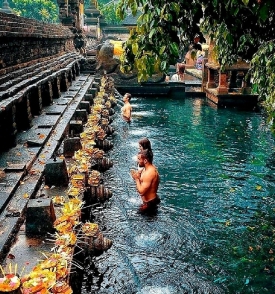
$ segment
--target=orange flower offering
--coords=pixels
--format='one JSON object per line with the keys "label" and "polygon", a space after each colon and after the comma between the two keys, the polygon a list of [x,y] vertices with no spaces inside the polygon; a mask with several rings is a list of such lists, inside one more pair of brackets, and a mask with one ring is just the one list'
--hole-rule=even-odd
{"label": "orange flower offering", "polygon": [[77,240],[76,236],[72,231],[71,233],[61,234],[63,235],[56,234],[57,238],[56,239],[55,244],[59,246],[71,246],[75,245]]}
{"label": "orange flower offering", "polygon": [[61,259],[57,265],[56,272],[56,276],[57,280],[64,279],[69,273],[67,262],[67,261],[63,259],[63,260]]}
{"label": "orange flower offering", "polygon": [[57,294],[72,294],[73,292],[70,286],[65,282],[58,282],[53,286],[52,290],[51,288],[52,293]]}
{"label": "orange flower offering", "polygon": [[88,121],[86,125],[87,126],[89,126],[94,125],[98,123],[100,119],[100,115],[95,113],[96,114],[90,114],[88,117]]}
{"label": "orange flower offering", "polygon": [[84,234],[89,236],[93,236],[98,232],[99,228],[98,224],[88,222],[82,225],[82,231]]}
{"label": "orange flower offering", "polygon": [[75,174],[71,176],[71,183],[73,187],[84,188],[85,186],[85,176],[82,174]]}
{"label": "orange flower offering", "polygon": [[82,161],[78,163],[78,166],[79,172],[88,172],[89,169],[91,165],[89,161],[90,160],[84,159]]}
{"label": "orange flower offering", "polygon": [[95,108],[97,110],[98,109],[97,106],[103,107],[102,103],[102,99],[103,95],[99,96],[101,95],[96,95],[98,96],[94,98],[94,104],[95,104],[93,108]]}
{"label": "orange flower offering", "polygon": [[63,223],[71,223],[73,227],[79,223],[78,216],[76,216],[72,214],[73,215],[63,215],[55,220],[54,225],[55,227]]}
{"label": "orange flower offering", "polygon": [[109,115],[109,110],[107,109],[103,109],[102,111],[102,115],[106,117],[110,116]]}
{"label": "orange flower offering", "polygon": [[82,146],[83,144],[83,148],[88,154],[92,154],[93,152],[94,147],[95,143],[96,142],[92,141],[88,140],[90,141],[83,141]]}
{"label": "orange flower offering", "polygon": [[5,276],[0,278],[0,292],[10,292],[15,290],[19,288],[21,283],[19,277],[14,274],[5,274]]}
{"label": "orange flower offering", "polygon": [[64,254],[64,258],[69,257],[73,254],[73,249],[72,247],[64,246],[58,246],[56,249],[56,251],[57,253],[62,255],[63,256]]}
{"label": "orange flower offering", "polygon": [[30,294],[35,293],[44,294],[49,293],[48,289],[52,287],[53,287],[56,282],[56,273],[49,270],[41,270],[37,269],[32,271],[29,275],[24,276],[22,279],[22,293],[25,294]]}
{"label": "orange flower offering", "polygon": [[64,196],[54,196],[52,199],[53,203],[56,205],[63,205],[65,203],[65,199]]}
{"label": "orange flower offering", "polygon": [[[96,113],[100,113],[103,107],[103,105],[101,104],[95,104],[93,107],[93,112]],[[96,103],[96,101],[93,102]]]}
{"label": "orange flower offering", "polygon": [[94,186],[98,186],[100,182],[100,172],[95,170],[92,170],[89,175],[88,182],[89,185]]}
{"label": "orange flower offering", "polygon": [[111,102],[109,101],[108,100],[105,104],[105,105],[107,108],[111,108]]}
{"label": "orange flower offering", "polygon": [[76,197],[80,196],[80,195],[82,192],[83,191],[79,188],[74,187],[70,187],[67,193],[69,197]]}
{"label": "orange flower offering", "polygon": [[65,233],[70,232],[73,228],[73,227],[72,223],[65,221],[63,222],[62,222],[58,224],[54,224],[54,228],[60,233]]}
{"label": "orange flower offering", "polygon": [[69,202],[65,203],[62,209],[62,211],[63,215],[67,215],[71,217],[72,216],[77,216],[77,217],[81,215],[81,209],[83,205],[83,202],[76,203],[71,201],[67,201]]}

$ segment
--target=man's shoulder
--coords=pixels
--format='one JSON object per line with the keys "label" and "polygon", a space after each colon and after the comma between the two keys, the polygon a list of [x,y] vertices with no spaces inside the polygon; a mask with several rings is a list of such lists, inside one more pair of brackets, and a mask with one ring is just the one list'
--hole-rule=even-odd
{"label": "man's shoulder", "polygon": [[154,166],[153,164],[149,166],[147,170],[149,170],[147,171],[153,174],[159,173],[158,172],[158,170],[155,165]]}

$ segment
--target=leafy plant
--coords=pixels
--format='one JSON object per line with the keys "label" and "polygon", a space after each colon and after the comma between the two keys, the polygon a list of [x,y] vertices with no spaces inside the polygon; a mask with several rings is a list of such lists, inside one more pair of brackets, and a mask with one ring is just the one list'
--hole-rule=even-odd
{"label": "leafy plant", "polygon": [[101,13],[104,17],[107,23],[110,24],[119,24],[123,21],[116,15],[117,4],[113,2],[109,3],[111,4],[104,4],[106,5],[100,4],[99,3],[99,7],[98,7]]}
{"label": "leafy plant", "polygon": [[123,71],[131,71],[135,68],[138,73],[139,81],[145,81],[157,70],[167,72],[170,65],[175,63],[181,54],[193,41],[195,34],[201,32],[214,40],[217,59],[221,66],[233,64],[240,58],[252,63],[252,79],[257,85],[254,90],[258,92],[261,100],[266,101],[265,105],[270,113],[275,111],[274,73],[274,47],[275,31],[274,27],[275,7],[275,0],[196,0],[191,1],[181,0],[177,1],[159,0],[120,0],[116,14],[121,18],[130,10],[134,17],[140,9],[141,15],[137,21],[137,27],[133,29],[128,40],[125,45],[125,52],[121,59],[121,66]]}
{"label": "leafy plant", "polygon": [[54,23],[58,22],[58,8],[55,1],[47,0],[14,0],[10,1],[10,7],[19,15],[23,17],[32,18],[41,21]]}

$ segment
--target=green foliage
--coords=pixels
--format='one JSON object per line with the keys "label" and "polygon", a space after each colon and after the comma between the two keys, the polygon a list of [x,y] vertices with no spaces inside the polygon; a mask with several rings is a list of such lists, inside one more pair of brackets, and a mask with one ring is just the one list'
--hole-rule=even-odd
{"label": "green foliage", "polygon": [[254,81],[258,85],[253,87],[258,93],[269,111],[275,111],[274,68],[274,49],[275,31],[274,27],[275,17],[275,0],[196,0],[191,1],[181,0],[177,1],[157,0],[146,1],[142,0],[120,0],[117,11],[118,17],[123,18],[127,11],[131,10],[132,14],[136,15],[138,7],[141,11],[141,15],[138,19],[136,28],[132,31],[129,39],[126,43],[125,54],[121,57],[123,71],[133,70],[136,66],[140,82],[146,80],[153,74],[152,68],[167,73],[170,64],[175,64],[179,55],[193,41],[194,35],[200,31],[214,40],[216,46],[215,50],[217,58],[222,67],[234,63],[240,57],[245,60],[252,61],[253,70],[251,71]]}
{"label": "green foliage", "polygon": [[117,4],[113,2],[111,3],[106,5],[99,4],[99,7],[98,7],[101,13],[104,17],[107,23],[115,25],[116,24],[120,24],[122,21],[120,17],[118,17],[116,13],[117,5]]}
{"label": "green foliage", "polygon": [[[137,15],[138,7],[142,6],[141,9],[142,13],[137,21],[138,25],[137,28],[132,30],[130,37],[125,46],[125,53],[121,59],[123,71],[133,70],[135,65],[138,71],[138,77],[139,81],[146,81],[155,72],[168,72],[170,64],[175,64],[181,52],[188,44],[195,34],[200,31],[197,24],[202,16],[202,11],[199,5],[194,1],[166,2],[162,5],[159,4],[162,2],[154,0],[149,2],[136,0],[127,0],[125,1],[120,1],[117,11],[118,15],[123,18],[129,7],[133,15]],[[192,16],[187,12],[193,11]]]}
{"label": "green foliage", "polygon": [[13,0],[11,1],[10,2],[10,7],[19,15],[23,17],[32,18],[36,19],[37,20],[51,23],[55,23],[58,22],[58,8],[56,4],[56,1],[46,0]]}
{"label": "green foliage", "polygon": [[[110,3],[108,2],[112,2],[109,0],[99,0],[97,1],[99,6],[100,6]],[[94,1],[92,0],[86,0],[89,1]]]}
{"label": "green foliage", "polygon": [[274,129],[275,105],[275,82],[274,84],[275,78],[275,45],[274,40],[269,40],[271,41],[267,42],[260,46],[257,52],[253,57],[251,61],[251,73],[253,77],[253,81],[255,85],[253,91],[259,93],[262,100],[267,111],[269,115],[269,117]]}

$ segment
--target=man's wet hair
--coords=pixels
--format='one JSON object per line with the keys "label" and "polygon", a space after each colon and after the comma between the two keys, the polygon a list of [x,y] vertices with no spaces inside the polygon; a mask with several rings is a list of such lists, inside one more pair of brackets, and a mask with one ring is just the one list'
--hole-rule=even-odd
{"label": "man's wet hair", "polygon": [[148,162],[152,163],[153,159],[153,155],[152,150],[150,150],[146,149],[141,151],[137,154],[140,154],[143,159],[147,159],[148,161]]}
{"label": "man's wet hair", "polygon": [[146,149],[151,153],[152,159],[153,162],[153,152],[151,147],[151,143],[149,139],[145,137],[143,138],[138,141],[139,145],[143,148],[144,151]]}
{"label": "man's wet hair", "polygon": [[151,143],[148,138],[145,137],[143,138],[138,141],[139,145],[141,145],[143,149],[145,149],[152,150],[151,145]]}
{"label": "man's wet hair", "polygon": [[129,101],[130,101],[132,96],[131,95],[130,93],[125,93],[125,95],[127,95]]}

